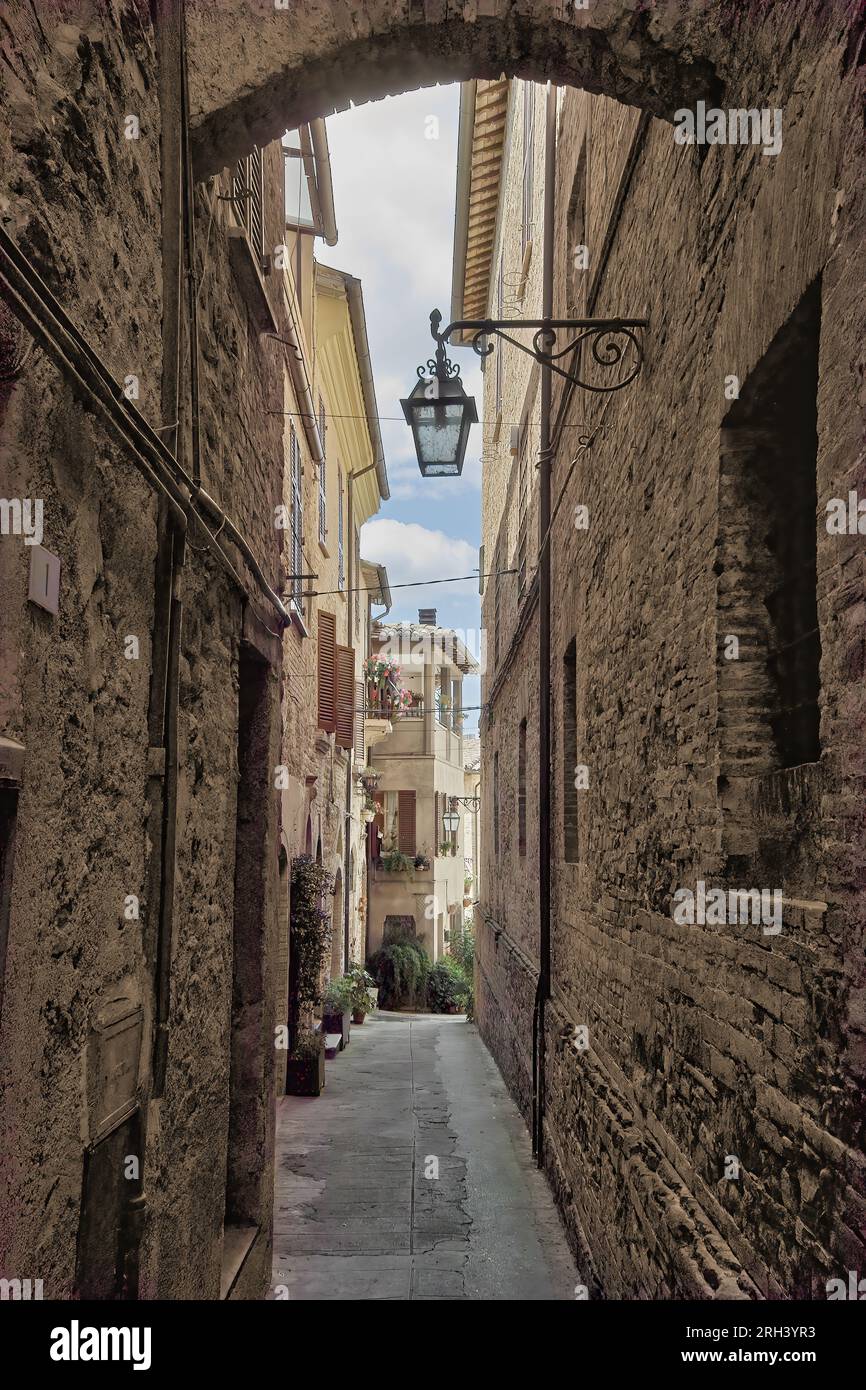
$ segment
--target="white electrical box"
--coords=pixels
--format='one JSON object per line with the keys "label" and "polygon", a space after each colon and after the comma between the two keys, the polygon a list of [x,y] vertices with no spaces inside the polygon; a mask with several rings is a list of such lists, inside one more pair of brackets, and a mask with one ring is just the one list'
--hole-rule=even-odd
{"label": "white electrical box", "polygon": [[60,559],[40,545],[32,546],[28,599],[55,616],[59,610]]}

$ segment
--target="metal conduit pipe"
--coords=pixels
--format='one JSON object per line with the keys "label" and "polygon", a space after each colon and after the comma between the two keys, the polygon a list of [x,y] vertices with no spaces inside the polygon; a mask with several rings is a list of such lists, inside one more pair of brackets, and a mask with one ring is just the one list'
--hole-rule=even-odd
{"label": "metal conduit pipe", "polygon": [[266,598],[286,626],[292,618],[268,583],[246,540],[217,504],[197,487],[150,426],[132,406],[104,364],[6,231],[0,226],[0,291],[12,310],[103,422],[151,487],[169,499],[174,524],[185,529],[190,516],[194,516],[203,531],[207,546],[243,594],[249,598],[247,589],[216,537],[205,522],[208,515],[239,549]]}

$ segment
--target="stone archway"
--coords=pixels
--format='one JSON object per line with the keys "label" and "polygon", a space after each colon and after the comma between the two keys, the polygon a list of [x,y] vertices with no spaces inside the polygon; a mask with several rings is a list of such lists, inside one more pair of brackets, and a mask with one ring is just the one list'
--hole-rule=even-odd
{"label": "stone archway", "polygon": [[[333,0],[327,5],[296,6],[285,0],[228,0],[215,12],[212,0],[192,0],[188,21],[192,142],[197,175],[205,178],[249,151],[278,137],[285,128],[349,106],[416,88],[474,77],[518,76],[581,87],[670,119],[676,108],[703,99],[709,103],[758,104],[754,73],[774,70],[781,0],[761,6],[720,7],[717,0],[592,0],[440,0]],[[750,79],[740,90],[741,73]]]}

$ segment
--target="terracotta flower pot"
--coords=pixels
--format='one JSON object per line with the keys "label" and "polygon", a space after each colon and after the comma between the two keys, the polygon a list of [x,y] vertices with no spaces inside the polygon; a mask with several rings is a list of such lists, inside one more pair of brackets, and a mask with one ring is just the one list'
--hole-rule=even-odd
{"label": "terracotta flower pot", "polygon": [[352,1017],[352,1022],[357,1025],[363,1025],[366,1016],[365,1012],[358,1010],[353,1010]]}

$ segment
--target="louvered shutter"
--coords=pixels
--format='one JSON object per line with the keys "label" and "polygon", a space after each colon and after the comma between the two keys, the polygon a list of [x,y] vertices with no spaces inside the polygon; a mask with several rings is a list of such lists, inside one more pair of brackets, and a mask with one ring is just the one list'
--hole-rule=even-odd
{"label": "louvered shutter", "polygon": [[318,721],[319,727],[328,732],[334,732],[336,727],[336,620],[334,615],[320,610],[318,617]]}
{"label": "louvered shutter", "polygon": [[365,687],[363,682],[355,681],[354,737],[355,755],[357,760],[364,762],[365,758],[364,735],[364,721]]}
{"label": "louvered shutter", "polygon": [[323,545],[327,543],[327,505],[326,486],[325,437],[326,433],[325,410],[324,403],[320,394],[319,401],[319,429],[323,458],[319,468],[319,539]]}
{"label": "louvered shutter", "polygon": [[293,423],[290,428],[290,456],[292,511],[292,594],[299,609],[303,611],[303,581],[300,577],[303,571],[303,541],[302,536],[303,520],[300,447]]}
{"label": "louvered shutter", "polygon": [[354,732],[354,697],[355,689],[354,674],[355,658],[353,649],[337,645],[335,649],[336,655],[336,741],[339,746],[347,750],[352,749]]}
{"label": "louvered shutter", "polygon": [[414,790],[408,791],[400,790],[398,794],[398,847],[401,852],[414,856],[416,852],[416,794]]}

